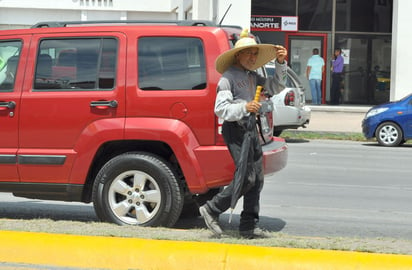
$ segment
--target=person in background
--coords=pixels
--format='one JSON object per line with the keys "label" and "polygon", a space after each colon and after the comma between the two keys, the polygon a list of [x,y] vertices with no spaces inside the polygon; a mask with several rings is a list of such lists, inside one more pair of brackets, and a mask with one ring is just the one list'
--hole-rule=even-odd
{"label": "person in background", "polygon": [[[287,69],[286,57],[288,52],[283,46],[270,44],[259,44],[246,33],[242,33],[241,37],[236,43],[234,47],[218,56],[215,63],[217,72],[223,74],[218,83],[214,111],[217,116],[224,120],[222,128],[222,134],[238,171],[240,166],[242,143],[248,131],[247,124],[251,117],[258,112],[262,104],[254,100],[257,85],[263,86],[265,91],[272,95],[284,89],[286,83]],[[251,134],[251,143],[248,149],[247,169],[242,188],[241,196],[243,196],[243,210],[240,217],[239,231],[240,236],[248,239],[267,236],[264,232],[256,226],[259,219],[260,202],[260,195],[263,185],[264,178],[263,167],[263,154],[259,139],[259,134],[255,125]],[[198,209],[207,226],[216,236],[220,236],[223,232],[218,222],[218,216],[230,208],[236,181],[232,180],[230,184]],[[266,78],[254,71],[275,58],[276,71],[274,76]]]}
{"label": "person in background", "polygon": [[340,102],[341,90],[341,86],[344,64],[344,59],[342,55],[341,56],[342,51],[340,48],[336,48],[334,52],[331,69],[332,73],[331,96],[331,104],[334,105],[338,105]]}
{"label": "person in background", "polygon": [[322,78],[324,71],[324,67],[325,65],[324,60],[319,54],[319,49],[315,48],[314,48],[312,52],[313,54],[308,60],[307,64],[306,75],[306,76],[309,81],[311,90],[312,98],[312,104],[315,105],[320,105],[321,103],[321,86]]}

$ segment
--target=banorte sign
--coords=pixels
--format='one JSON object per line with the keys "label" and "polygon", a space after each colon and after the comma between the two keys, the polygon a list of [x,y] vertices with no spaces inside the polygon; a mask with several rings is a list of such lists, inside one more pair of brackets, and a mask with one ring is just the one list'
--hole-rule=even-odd
{"label": "banorte sign", "polygon": [[298,31],[298,16],[268,16],[256,15],[252,15],[251,20],[251,31]]}

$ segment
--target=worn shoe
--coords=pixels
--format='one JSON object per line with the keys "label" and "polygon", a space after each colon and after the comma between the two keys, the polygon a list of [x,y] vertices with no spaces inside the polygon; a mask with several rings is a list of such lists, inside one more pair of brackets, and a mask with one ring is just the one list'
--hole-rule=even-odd
{"label": "worn shoe", "polygon": [[269,232],[258,227],[255,227],[255,228],[251,230],[239,231],[239,233],[242,238],[251,239],[268,238],[270,237],[270,233]]}
{"label": "worn shoe", "polygon": [[210,213],[209,213],[208,209],[204,206],[201,206],[199,209],[200,214],[203,218],[209,230],[213,232],[214,235],[219,237],[221,236],[223,232],[221,228],[218,223],[218,217]]}

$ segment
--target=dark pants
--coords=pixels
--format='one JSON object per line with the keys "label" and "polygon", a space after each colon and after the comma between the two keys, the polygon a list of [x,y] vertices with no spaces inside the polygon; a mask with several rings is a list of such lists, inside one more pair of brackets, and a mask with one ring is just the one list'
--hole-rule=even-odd
{"label": "dark pants", "polygon": [[[255,127],[252,133],[251,143],[250,147],[251,151],[249,157],[250,162],[248,162],[247,172],[244,180],[244,184],[242,189],[243,201],[243,210],[241,214],[239,229],[242,231],[254,229],[255,225],[259,218],[259,213],[260,207],[259,203],[260,197],[260,193],[263,187],[264,178],[263,167],[263,158],[261,145],[260,145],[258,132]],[[223,124],[222,131],[225,142],[227,145],[235,164],[238,164],[243,140],[246,130],[236,122],[225,122]],[[230,207],[234,186],[234,181],[232,181],[225,189],[213,197],[214,198],[206,203],[209,209],[213,214],[218,215],[226,211]]]}
{"label": "dark pants", "polygon": [[332,77],[331,92],[331,103],[332,105],[336,105],[340,103],[340,99],[341,93],[340,91],[342,79],[342,74],[340,73],[332,73]]}

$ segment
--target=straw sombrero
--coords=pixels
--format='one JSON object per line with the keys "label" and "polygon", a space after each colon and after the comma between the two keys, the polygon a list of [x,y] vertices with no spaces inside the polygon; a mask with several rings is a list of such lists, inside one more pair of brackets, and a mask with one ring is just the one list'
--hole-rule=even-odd
{"label": "straw sombrero", "polygon": [[235,54],[240,51],[249,48],[258,48],[259,50],[256,61],[255,65],[250,70],[254,70],[264,65],[276,57],[276,50],[273,44],[257,44],[255,39],[248,37],[247,30],[245,36],[245,30],[243,30],[239,40],[235,44],[234,48],[227,51],[218,56],[216,60],[215,65],[217,71],[222,74],[234,63]]}

